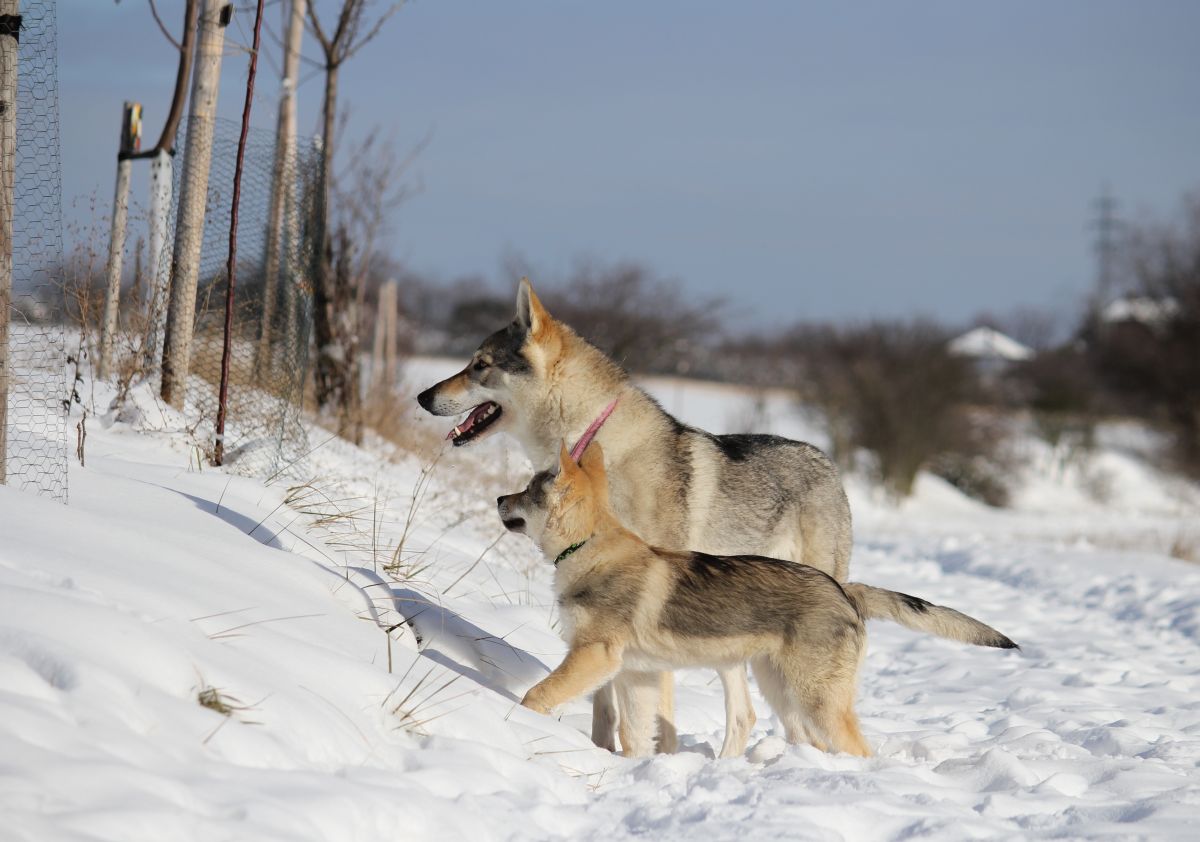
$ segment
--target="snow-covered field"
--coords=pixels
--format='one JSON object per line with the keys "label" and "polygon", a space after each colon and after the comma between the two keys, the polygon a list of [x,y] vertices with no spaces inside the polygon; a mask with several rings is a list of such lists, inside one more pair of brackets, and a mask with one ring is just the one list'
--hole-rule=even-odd
{"label": "snow-covered field", "polygon": [[[1158,475],[1137,456],[1137,433],[1113,429],[1095,459],[1082,465],[1029,440],[1026,471],[1012,511],[987,510],[932,477],[921,477],[915,498],[896,508],[850,477],[857,530],[851,577],[966,609],[1019,641],[1020,653],[970,648],[873,622],[858,706],[875,757],[866,760],[784,745],[764,704],[746,758],[716,761],[724,719],[719,685],[710,672],[678,675],[677,715],[683,751],[635,762],[593,748],[586,736],[591,706],[579,701],[557,720],[527,712],[516,700],[563,656],[549,588],[550,570],[522,537],[504,534],[493,509],[495,495],[521,487],[528,475],[519,454],[497,439],[465,452],[408,454],[327,441],[299,472],[265,482],[197,466],[181,420],[135,392],[144,409],[135,427],[103,418],[111,392],[100,383],[87,389],[102,417],[89,420],[85,467],[72,466],[69,507],[0,487],[0,840],[735,839],[1200,838],[1200,568],[1166,556],[1169,546],[1200,541],[1198,490]],[[756,396],[729,387],[660,380],[647,385],[671,410],[714,431],[756,429],[821,440],[783,394]],[[445,424],[410,405],[414,440],[435,442]],[[454,364],[422,360],[406,372],[410,386],[425,386]],[[1093,501],[1097,474],[1104,478],[1106,503]]]}

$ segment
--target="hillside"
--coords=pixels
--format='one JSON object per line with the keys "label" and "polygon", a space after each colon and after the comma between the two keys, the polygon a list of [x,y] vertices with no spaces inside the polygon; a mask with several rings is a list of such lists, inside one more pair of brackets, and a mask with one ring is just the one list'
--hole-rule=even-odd
{"label": "hillside", "polygon": [[[921,477],[915,497],[897,509],[853,476],[849,483],[856,519],[852,578],[951,604],[995,625],[1023,645],[1020,653],[973,649],[873,622],[858,707],[875,757],[865,760],[784,745],[762,700],[747,758],[715,761],[724,721],[720,688],[711,672],[687,671],[678,675],[677,714],[683,751],[637,762],[594,749],[586,737],[591,705],[578,701],[558,721],[521,709],[516,700],[561,659],[549,572],[525,538],[505,534],[494,513],[494,496],[523,486],[529,471],[517,452],[499,440],[463,452],[407,454],[376,440],[363,450],[326,437],[302,469],[266,482],[197,466],[183,422],[139,390],[135,426],[106,418],[107,386],[88,384],[101,418],[90,420],[86,468],[72,465],[69,507],[0,487],[0,837],[24,840],[683,839],[744,839],[1183,838],[1197,834],[1200,798],[1200,567],[1167,557],[1167,548],[1197,526],[1196,490],[1159,477],[1114,430],[1094,460],[1110,476],[1110,498],[1100,504],[1081,491],[1080,469],[1030,440],[1027,474],[1011,512],[985,508],[932,477]],[[754,428],[819,439],[783,394],[758,396],[729,387],[656,379],[648,388],[682,418],[717,431]],[[410,404],[404,419],[419,441],[437,442],[444,425]],[[429,359],[409,366],[406,384],[424,386],[454,364]]]}

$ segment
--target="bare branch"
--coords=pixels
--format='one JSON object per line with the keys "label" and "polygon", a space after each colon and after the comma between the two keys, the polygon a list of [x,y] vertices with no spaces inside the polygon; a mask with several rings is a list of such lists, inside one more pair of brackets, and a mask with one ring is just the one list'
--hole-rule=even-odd
{"label": "bare branch", "polygon": [[[328,65],[333,49],[333,45],[324,30],[317,15],[315,2],[309,2],[307,8],[309,16],[310,29],[320,45],[326,57],[326,62]],[[354,2],[354,0],[348,0],[348,2]]]}
{"label": "bare branch", "polygon": [[388,19],[396,13],[404,4],[405,0],[397,0],[378,19],[370,31],[356,43],[351,43],[346,48],[342,60],[348,59],[358,52],[362,48],[377,36]]}
{"label": "bare branch", "polygon": [[162,34],[177,50],[182,50],[182,46],[169,32],[161,18],[156,7],[155,0],[148,0],[152,15]]}
{"label": "bare branch", "polygon": [[327,66],[334,67],[339,66],[355,54],[380,33],[384,25],[404,4],[404,0],[395,0],[372,24],[366,34],[361,34],[364,24],[364,17],[371,4],[369,0],[341,0],[336,26],[331,35],[318,18],[313,1],[309,3],[309,27],[323,49]]}

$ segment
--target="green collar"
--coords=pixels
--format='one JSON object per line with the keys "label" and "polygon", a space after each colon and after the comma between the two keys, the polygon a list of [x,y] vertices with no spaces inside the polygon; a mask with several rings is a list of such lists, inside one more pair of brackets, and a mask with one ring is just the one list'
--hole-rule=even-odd
{"label": "green collar", "polygon": [[556,566],[563,560],[581,548],[587,541],[587,539],[584,540],[571,545],[566,548],[558,555],[554,561],[554,565]]}

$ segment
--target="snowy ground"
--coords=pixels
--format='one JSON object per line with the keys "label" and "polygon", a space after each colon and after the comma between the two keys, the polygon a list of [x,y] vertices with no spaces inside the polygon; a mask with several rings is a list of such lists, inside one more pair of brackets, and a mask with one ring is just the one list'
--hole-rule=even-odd
{"label": "snowy ground", "polygon": [[[914,499],[895,509],[851,478],[857,532],[851,578],[914,593],[967,610],[1021,642],[1022,652],[973,649],[873,622],[858,708],[876,756],[866,760],[784,745],[764,704],[746,759],[713,760],[724,724],[719,684],[704,670],[679,674],[677,709],[683,752],[636,762],[593,749],[586,737],[590,705],[577,702],[558,721],[522,710],[515,701],[562,657],[545,566],[522,537],[503,534],[492,507],[495,494],[519,488],[528,476],[519,455],[497,440],[465,453],[410,455],[330,441],[314,452],[303,472],[265,482],[198,467],[180,419],[156,407],[143,390],[137,425],[90,420],[86,468],[72,466],[70,507],[0,487],[0,840],[211,840],[542,839],[703,838],[728,839],[1200,838],[1200,567],[1165,557],[1170,544],[1200,539],[1197,491],[1154,474],[1136,455],[1138,435],[1115,429],[1095,460],[1077,464],[1030,441],[1027,473],[1013,511],[988,510],[925,476]],[[666,405],[688,420],[718,431],[752,428],[820,440],[786,397],[666,380],[648,384]],[[434,442],[445,424],[412,407],[413,440]],[[425,386],[451,365],[431,360],[410,367],[409,385]],[[1098,471],[1105,476],[1106,504],[1088,497]],[[102,417],[111,393],[98,384],[93,399]]]}

